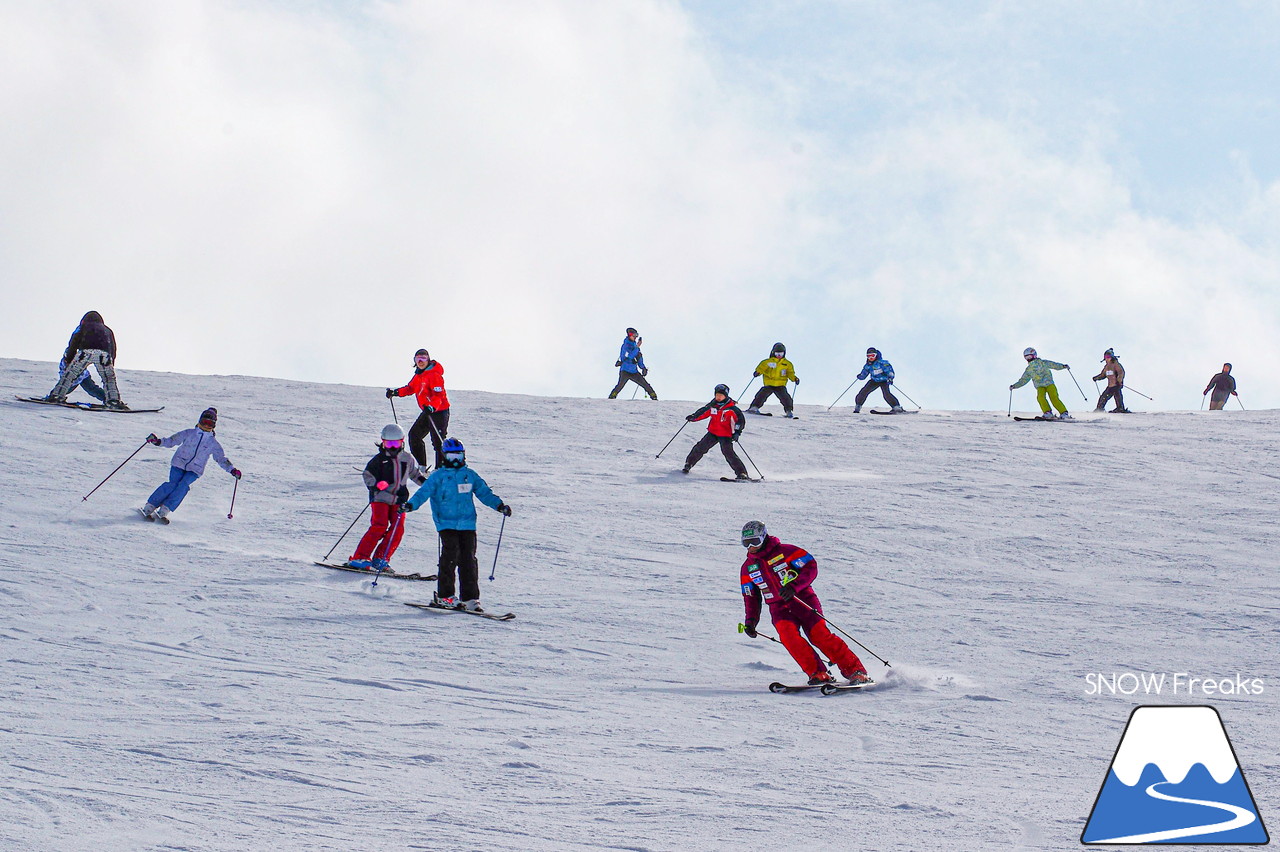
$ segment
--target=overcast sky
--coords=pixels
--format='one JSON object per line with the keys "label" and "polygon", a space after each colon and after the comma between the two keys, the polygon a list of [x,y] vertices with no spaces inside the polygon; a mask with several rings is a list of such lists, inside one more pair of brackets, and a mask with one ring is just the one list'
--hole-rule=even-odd
{"label": "overcast sky", "polygon": [[[803,380],[799,402],[828,404],[853,378],[871,344],[895,363],[901,388],[924,407],[1004,409],[1026,345],[1069,364],[1087,390],[1103,349],[1115,347],[1144,408],[1196,408],[1207,379],[1230,359],[1247,407],[1280,407],[1280,8],[1265,2],[663,2],[656,0],[473,0],[418,2],[9,2],[0,5],[0,355],[56,361],[82,312],[98,309],[117,333],[125,401],[130,368],[387,385],[405,382],[421,345],[444,364],[451,387],[578,396],[605,395],[625,326],[640,328],[654,385],[665,398],[704,399],[717,381],[741,387],[775,340],[786,342]],[[1087,407],[1065,377],[1071,408]]]}

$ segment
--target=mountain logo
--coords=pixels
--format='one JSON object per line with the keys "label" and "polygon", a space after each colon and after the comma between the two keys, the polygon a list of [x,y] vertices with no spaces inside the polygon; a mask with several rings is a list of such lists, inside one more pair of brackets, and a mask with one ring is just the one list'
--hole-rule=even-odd
{"label": "mountain logo", "polygon": [[1215,708],[1208,706],[1139,706],[1132,712],[1080,840],[1084,844],[1173,844],[1262,845],[1270,840],[1224,727]]}

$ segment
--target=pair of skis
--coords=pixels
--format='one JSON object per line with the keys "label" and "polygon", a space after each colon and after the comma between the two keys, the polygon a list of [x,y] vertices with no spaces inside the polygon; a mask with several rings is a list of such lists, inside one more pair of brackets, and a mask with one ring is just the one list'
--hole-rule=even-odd
{"label": "pair of skis", "polygon": [[[399,573],[386,569],[379,571],[375,569],[352,566],[348,564],[339,564],[317,561],[314,564],[332,569],[372,575],[377,575],[381,578],[417,581],[434,581],[438,578],[436,574],[424,575],[419,573],[405,574]],[[406,602],[406,605],[414,608],[432,610],[443,612],[453,612],[477,616],[497,621],[507,621],[512,620],[516,617],[514,613],[497,614],[481,611],[468,610],[463,608],[449,607],[431,603],[422,603]]]}
{"label": "pair of skis", "polygon": [[123,414],[154,413],[163,410],[164,406],[153,408],[113,408],[103,404],[71,401],[58,402],[39,397],[26,397],[15,395],[18,400],[31,403],[57,406],[88,411],[98,411]]}
{"label": "pair of skis", "polygon": [[849,682],[842,683],[838,682],[830,682],[812,685],[789,685],[778,682],[771,683],[769,687],[771,692],[778,694],[786,694],[818,690],[824,695],[832,695],[843,692],[857,691],[875,684],[875,681],[868,679],[867,680],[855,683]]}

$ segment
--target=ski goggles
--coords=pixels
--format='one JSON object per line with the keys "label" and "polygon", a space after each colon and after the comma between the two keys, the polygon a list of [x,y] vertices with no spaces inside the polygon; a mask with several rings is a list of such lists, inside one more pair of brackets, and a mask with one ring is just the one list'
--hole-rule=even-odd
{"label": "ski goggles", "polygon": [[763,546],[766,537],[754,535],[752,536],[744,536],[742,539],[742,545],[747,548]]}
{"label": "ski goggles", "polygon": [[444,454],[444,459],[453,462],[461,462],[465,460],[465,452],[449,452]]}
{"label": "ski goggles", "polygon": [[216,426],[216,421],[211,419],[202,419],[197,423],[198,427],[211,432]]}
{"label": "ski goggles", "polygon": [[402,440],[389,439],[382,442],[383,447],[387,449],[402,449],[404,446],[404,441]]}
{"label": "ski goggles", "polygon": [[878,356],[874,353],[868,353],[866,356],[867,360],[875,360]]}
{"label": "ski goggles", "polygon": [[414,358],[415,363],[425,364],[429,362],[429,356],[419,355]]}

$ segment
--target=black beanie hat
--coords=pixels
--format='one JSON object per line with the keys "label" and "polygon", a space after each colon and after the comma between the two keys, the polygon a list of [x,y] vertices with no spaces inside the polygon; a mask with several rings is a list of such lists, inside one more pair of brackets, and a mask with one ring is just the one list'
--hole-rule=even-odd
{"label": "black beanie hat", "polygon": [[201,414],[198,422],[202,423],[207,421],[216,426],[218,415],[217,409],[213,407],[208,407]]}

